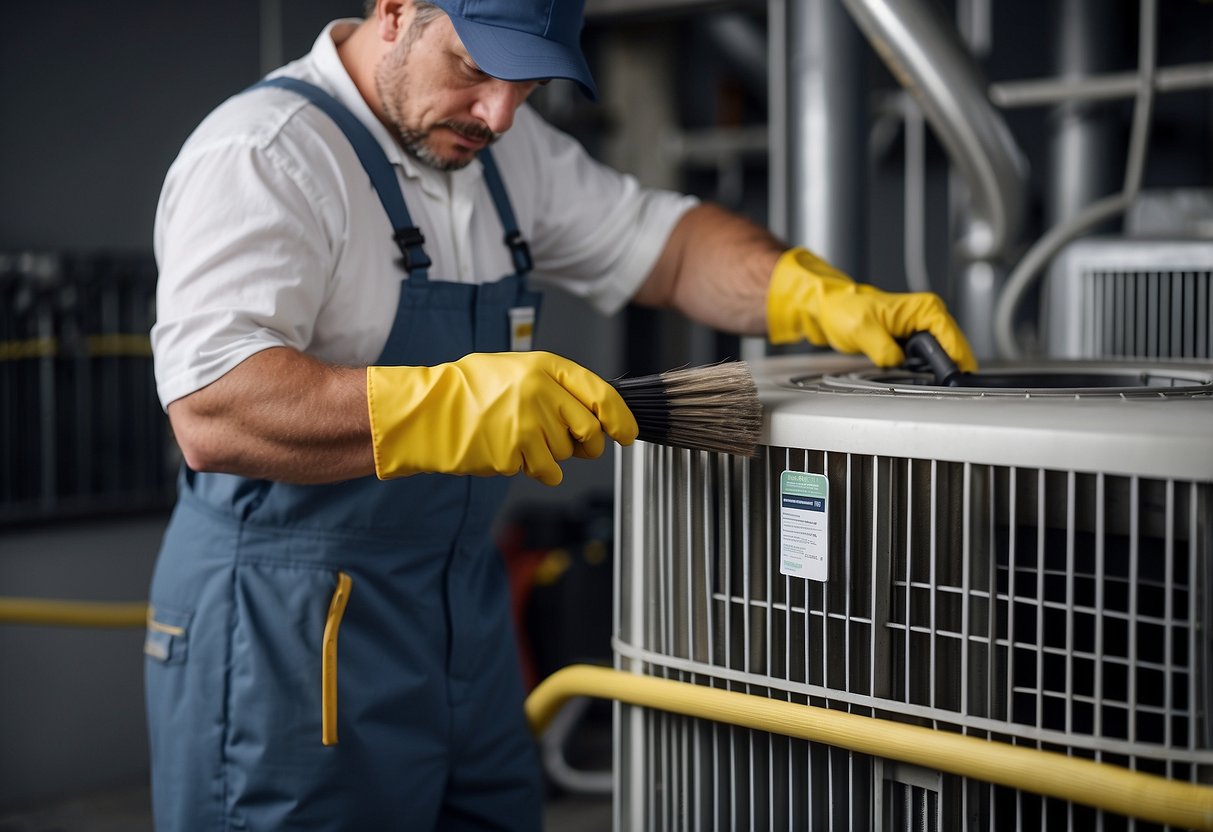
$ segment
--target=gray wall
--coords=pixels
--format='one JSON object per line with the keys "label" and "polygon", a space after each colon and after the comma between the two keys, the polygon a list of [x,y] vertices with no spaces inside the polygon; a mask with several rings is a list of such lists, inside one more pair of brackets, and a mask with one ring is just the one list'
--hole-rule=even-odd
{"label": "gray wall", "polygon": [[[4,26],[0,28],[0,223],[0,250],[52,249],[150,249],[153,212],[163,175],[187,135],[210,108],[260,77],[262,61],[259,3],[240,0],[188,3],[177,0],[126,0],[118,4],[67,0],[55,4],[7,3]],[[358,0],[291,0],[282,3],[282,53],[289,59],[306,52],[323,22],[361,10]]]}
{"label": "gray wall", "polygon": [[[61,628],[27,625],[0,624],[0,795],[0,814],[62,796],[136,787],[147,782],[147,747],[142,688],[142,630]],[[0,531],[0,595],[106,601],[140,601],[145,599],[152,565],[166,518],[162,514],[135,517],[76,521]]]}

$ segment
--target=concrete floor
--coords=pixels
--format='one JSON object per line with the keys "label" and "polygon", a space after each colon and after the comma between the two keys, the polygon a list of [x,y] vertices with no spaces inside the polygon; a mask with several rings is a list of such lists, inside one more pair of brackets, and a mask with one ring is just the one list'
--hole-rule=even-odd
{"label": "concrete floor", "polygon": [[[148,787],[137,787],[81,796],[19,811],[0,812],[0,832],[153,832]],[[596,700],[575,700],[579,705],[566,704],[567,723],[553,722],[543,740],[550,743],[558,734],[565,775],[603,777],[610,771],[612,756],[611,704]],[[610,794],[582,795],[550,785],[545,802],[545,832],[612,832],[612,798]],[[549,783],[582,781],[549,778]]]}
{"label": "concrete floor", "polygon": [[[141,786],[84,796],[18,812],[0,812],[0,832],[153,832],[148,788]],[[582,700],[582,706],[565,726],[564,740],[560,743],[566,772],[600,776],[610,770],[612,759],[610,705],[604,702]],[[545,832],[612,832],[612,798],[610,794],[590,795],[576,794],[551,786],[545,801]],[[544,740],[550,740],[557,729],[554,723]]]}
{"label": "concrete floor", "polygon": [[[65,801],[55,805],[10,815],[0,815],[0,832],[153,832],[147,789],[133,789]],[[592,796],[561,795],[550,797],[545,806],[545,832],[611,832],[611,798],[607,796]]]}

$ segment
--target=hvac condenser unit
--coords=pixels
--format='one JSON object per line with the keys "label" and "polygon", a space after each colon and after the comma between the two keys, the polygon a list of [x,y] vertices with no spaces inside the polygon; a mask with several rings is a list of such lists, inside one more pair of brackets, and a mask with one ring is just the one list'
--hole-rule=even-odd
{"label": "hvac condenser unit", "polygon": [[1126,238],[1088,238],[1071,243],[1055,261],[1048,274],[1043,293],[1048,354],[1059,358],[1103,359],[1113,357],[1139,357],[1155,359],[1213,359],[1213,240]]}
{"label": "hvac condenser unit", "polygon": [[[1188,363],[1078,362],[984,367],[980,388],[941,388],[910,372],[877,371],[847,359],[798,356],[766,359],[754,364],[767,414],[765,446],[754,460],[638,444],[622,454],[617,470],[619,545],[615,653],[620,669],[1097,760],[1183,782],[1208,783],[1213,779],[1210,713],[1210,560],[1213,544],[1213,369]],[[620,706],[616,727],[616,827],[621,830],[1143,830],[1163,827],[1069,802],[825,745],[643,708]]]}

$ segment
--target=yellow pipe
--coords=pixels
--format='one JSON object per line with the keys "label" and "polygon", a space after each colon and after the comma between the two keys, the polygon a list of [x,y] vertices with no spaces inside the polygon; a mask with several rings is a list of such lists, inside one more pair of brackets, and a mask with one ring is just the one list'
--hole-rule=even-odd
{"label": "yellow pipe", "polygon": [[0,623],[9,623],[98,628],[144,628],[147,622],[148,606],[145,602],[92,602],[6,597],[0,597]]}
{"label": "yellow pipe", "polygon": [[58,349],[58,341],[52,337],[36,337],[25,339],[0,342],[0,361],[18,360],[47,357],[55,355]]}
{"label": "yellow pipe", "polygon": [[[87,336],[85,354],[92,357],[151,357],[150,335],[144,333],[105,333]],[[0,361],[13,361],[59,356],[62,348],[60,342],[56,337],[35,337],[21,340],[0,341]],[[72,352],[67,352],[68,357],[74,357]]]}
{"label": "yellow pipe", "polygon": [[1079,758],[833,710],[593,666],[571,665],[549,676],[526,699],[526,713],[534,733],[540,734],[566,700],[575,696],[598,697],[827,744],[878,757],[896,760],[1094,807],[1126,816],[1177,827],[1213,830],[1213,788],[1164,778]]}
{"label": "yellow pipe", "polygon": [[109,333],[100,335],[91,335],[87,337],[88,353],[94,357],[111,357],[115,356],[136,357],[150,357],[152,354],[149,335],[145,334]]}

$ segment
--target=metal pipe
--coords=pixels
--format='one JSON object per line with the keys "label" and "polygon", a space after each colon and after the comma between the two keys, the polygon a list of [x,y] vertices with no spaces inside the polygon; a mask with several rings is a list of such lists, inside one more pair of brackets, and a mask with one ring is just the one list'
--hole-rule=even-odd
{"label": "metal pipe", "polygon": [[542,739],[540,748],[545,771],[555,784],[566,791],[578,794],[608,795],[612,793],[614,777],[612,770],[586,770],[576,768],[570,764],[564,751],[567,740],[589,708],[591,700],[583,697],[574,697],[552,720],[551,726]]}
{"label": "metal pipe", "polygon": [[[1114,143],[1113,124],[1108,120],[1109,112],[1095,110],[1090,102],[1069,101],[1064,103],[1052,114],[1049,151],[1050,174],[1048,178],[1045,222],[1048,227],[1072,218],[1085,206],[1115,189],[1114,170],[1111,154]],[[1058,76],[1068,79],[1086,76],[1107,68],[1115,38],[1115,26],[1103,0],[1064,0],[1057,6],[1060,19],[1057,27],[1056,62]]]}
{"label": "metal pipe", "polygon": [[997,350],[993,322],[993,310],[1002,291],[1006,276],[1004,267],[988,260],[974,260],[960,265],[949,299],[949,305],[956,319],[963,329],[975,356],[981,361],[996,358]]}
{"label": "metal pipe", "polygon": [[926,147],[925,124],[921,109],[906,95],[901,103],[905,140],[904,152],[905,182],[903,213],[904,220],[903,239],[903,256],[908,287],[911,291],[922,292],[932,291],[925,249],[927,201],[926,196]]}
{"label": "metal pipe", "polygon": [[724,12],[704,17],[705,30],[715,49],[752,94],[765,96],[768,90],[767,39],[761,27],[749,17],[738,12]]}
{"label": "metal pipe", "polygon": [[1086,805],[1130,817],[1183,828],[1213,830],[1213,788],[1169,779],[1076,757],[820,707],[588,665],[574,665],[561,669],[544,680],[526,699],[526,714],[534,733],[541,734],[563,703],[573,696],[592,696],[820,743]]}
{"label": "metal pipe", "polygon": [[973,219],[961,243],[962,252],[971,259],[994,259],[1015,242],[1026,203],[1027,165],[1007,126],[986,97],[986,83],[976,63],[951,23],[936,6],[919,0],[844,0],[844,4],[898,80],[919,102],[931,126],[971,189]]}
{"label": "metal pipe", "polygon": [[[992,101],[1003,108],[1020,108],[1052,105],[1069,101],[1085,100],[1089,101],[1131,98],[1137,95],[1140,85],[1140,76],[1135,71],[1077,78],[1063,79],[1056,78],[995,83],[990,85],[989,92]],[[1158,92],[1165,93],[1213,87],[1213,63],[1193,63],[1162,68],[1155,71],[1153,87]]]}
{"label": "metal pipe", "polygon": [[[775,34],[787,30],[788,0],[768,0],[767,23],[769,35],[768,44],[768,226],[775,235],[787,240],[789,234],[788,217],[788,177],[789,163],[788,140],[788,103],[787,38]],[[750,338],[749,341],[762,341],[764,349],[758,355],[765,354],[765,339]]]}
{"label": "metal pipe", "polygon": [[863,228],[864,114],[860,84],[862,68],[859,31],[835,0],[789,0],[786,7],[786,25],[783,30],[787,78],[786,82],[787,176],[788,183],[786,235],[789,242],[807,247],[845,272],[856,273],[862,267],[859,229]]}
{"label": "metal pipe", "polygon": [[[767,93],[768,169],[767,227],[778,237],[789,240],[788,183],[788,74],[787,68],[788,38],[776,34],[787,30],[788,0],[767,0]],[[765,337],[747,336],[740,340],[740,358],[749,361],[757,360],[768,354],[769,345]]]}
{"label": "metal pipe", "polygon": [[1069,221],[1052,228],[1032,246],[1016,266],[998,300],[994,318],[994,331],[1000,354],[1007,358],[1019,358],[1021,353],[1014,331],[1014,319],[1017,306],[1042,269],[1065,244],[1090,229],[1126,211],[1138,194],[1144,170],[1155,87],[1156,34],[1157,24],[1156,0],[1142,0],[1140,7],[1138,88],[1132,123],[1124,186],[1122,191],[1088,206]]}
{"label": "metal pipe", "polygon": [[674,164],[695,164],[716,165],[724,160],[748,157],[765,158],[769,146],[768,130],[764,125],[753,126],[705,128],[673,131],[662,137],[661,153]]}

